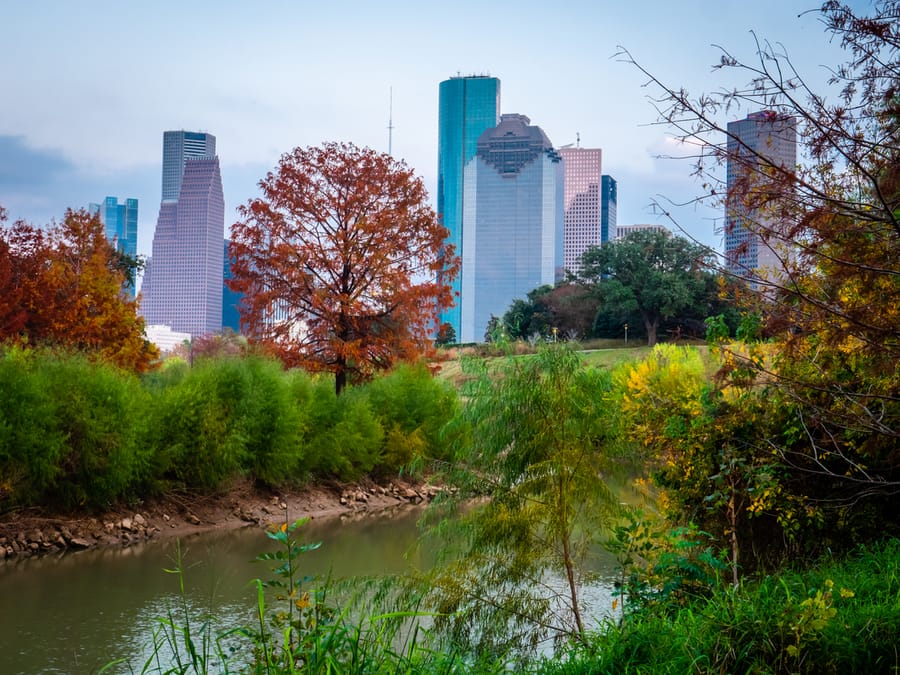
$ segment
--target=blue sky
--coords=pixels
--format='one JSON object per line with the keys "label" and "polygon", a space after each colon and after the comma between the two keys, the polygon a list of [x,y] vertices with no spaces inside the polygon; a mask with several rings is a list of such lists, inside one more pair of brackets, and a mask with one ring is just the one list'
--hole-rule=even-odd
{"label": "blue sky", "polygon": [[[665,128],[656,125],[644,77],[633,67],[612,58],[620,44],[663,81],[698,93],[744,84],[712,70],[721,45],[740,58],[752,59],[756,48],[751,32],[784,47],[799,71],[812,83],[823,83],[842,55],[813,12],[816,0],[701,1],[457,1],[451,2],[270,0],[264,3],[195,0],[143,2],[49,0],[42,2],[3,2],[0,11],[3,41],[0,77],[0,202],[11,216],[40,224],[62,216],[66,207],[80,207],[109,195],[140,199],[139,253],[149,254],[159,204],[162,132],[168,129],[204,130],[216,134],[226,201],[226,227],[235,220],[235,208],[257,194],[257,183],[290,149],[339,139],[387,151],[389,91],[393,91],[393,154],[415,169],[433,195],[436,181],[438,82],[458,73],[485,73],[501,78],[501,111],[527,114],[557,146],[573,142],[579,132],[582,146],[603,148],[603,169],[619,182],[618,223],[665,222],[648,208],[656,196],[683,203],[697,192],[688,163],[656,158],[672,149]],[[682,209],[676,217],[690,235],[717,246],[712,213]],[[730,119],[742,118],[749,110],[731,111]]]}

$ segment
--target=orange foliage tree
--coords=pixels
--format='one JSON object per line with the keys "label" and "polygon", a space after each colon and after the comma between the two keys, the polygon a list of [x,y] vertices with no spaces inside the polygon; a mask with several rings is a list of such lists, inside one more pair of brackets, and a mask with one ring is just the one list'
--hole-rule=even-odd
{"label": "orange foliage tree", "polygon": [[254,339],[272,348],[287,365],[334,373],[336,391],[400,360],[412,360],[431,349],[439,312],[452,304],[452,293],[448,283],[458,272],[458,260],[445,243],[447,233],[428,204],[423,182],[404,163],[384,154],[347,143],[325,143],[321,147],[297,148],[281,157],[280,164],[259,183],[263,194],[238,209],[242,219],[233,226],[229,253],[233,260],[231,288],[242,293],[242,329]]}
{"label": "orange foliage tree", "polygon": [[0,212],[0,340],[25,342],[34,345],[64,346],[84,351],[122,367],[139,372],[145,371],[158,356],[157,349],[143,337],[144,322],[138,315],[136,301],[129,300],[123,289],[129,264],[108,240],[98,216],[92,216],[83,210],[67,210],[63,222],[42,230],[21,220],[7,226],[5,212]]}

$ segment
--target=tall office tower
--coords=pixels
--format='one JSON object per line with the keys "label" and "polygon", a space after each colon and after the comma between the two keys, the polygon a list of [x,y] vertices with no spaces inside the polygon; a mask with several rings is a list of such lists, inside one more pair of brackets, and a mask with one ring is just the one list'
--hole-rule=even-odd
{"label": "tall office tower", "polygon": [[[148,324],[169,326],[172,330],[197,336],[220,331],[222,326],[224,211],[224,203],[219,162],[216,156],[186,156],[176,161],[166,148],[165,143],[172,133],[187,136],[189,132],[166,132],[164,138],[164,175],[168,160],[171,167],[182,161],[183,168],[177,200],[163,199],[154,235],[152,257],[144,276],[141,311]],[[207,134],[202,135],[211,139],[214,148],[214,138]]]}
{"label": "tall office tower", "polygon": [[601,181],[601,234],[602,242],[605,243],[614,238],[617,226],[617,181],[609,175],[603,175]]}
{"label": "tall office tower", "polygon": [[774,279],[783,272],[786,259],[791,255],[791,243],[779,234],[783,231],[773,211],[764,208],[751,210],[746,205],[746,196],[754,192],[754,184],[761,185],[767,180],[768,167],[794,168],[797,160],[797,129],[796,118],[771,111],[761,111],[747,115],[746,119],[727,123],[728,148],[725,226],[725,268],[731,273],[750,280]]}
{"label": "tall office tower", "polygon": [[491,316],[502,316],[515,298],[524,298],[528,292],[542,285],[553,284],[563,277],[564,197],[564,179],[562,159],[541,129],[531,125],[528,117],[517,114],[502,115],[498,126],[484,132],[478,141],[476,155],[466,165],[464,175],[464,211],[462,221],[462,257],[460,305],[461,329],[457,334],[461,343],[482,341]]}
{"label": "tall office tower", "polygon": [[590,246],[600,246],[603,241],[601,226],[601,206],[600,193],[602,151],[598,148],[565,147],[558,151],[563,160],[565,184],[564,268],[575,275],[581,270],[581,257]]}
{"label": "tall office tower", "polygon": [[216,140],[214,135],[203,132],[189,132],[180,130],[163,132],[162,202],[178,200],[179,196],[185,163],[188,158],[211,157],[216,156]]}
{"label": "tall office tower", "polygon": [[[123,204],[119,204],[118,198],[107,196],[102,203],[89,203],[89,212],[98,214],[105,227],[106,236],[110,241],[115,243],[119,251],[134,258],[137,254],[138,204],[138,200],[133,198],[127,198]],[[130,296],[134,296],[135,288],[133,283],[129,283],[127,289]]]}
{"label": "tall office tower", "polygon": [[[496,77],[474,76],[453,77],[440,83],[439,102],[437,211],[443,225],[449,232],[447,242],[453,245],[457,256],[463,257],[462,219],[465,206],[463,185],[465,165],[475,156],[479,137],[485,130],[495,127],[499,121],[500,103],[500,82]],[[440,322],[452,324],[456,336],[460,336],[461,318],[459,296],[461,289],[461,279],[458,275],[451,285],[456,296],[456,305],[441,313]]]}

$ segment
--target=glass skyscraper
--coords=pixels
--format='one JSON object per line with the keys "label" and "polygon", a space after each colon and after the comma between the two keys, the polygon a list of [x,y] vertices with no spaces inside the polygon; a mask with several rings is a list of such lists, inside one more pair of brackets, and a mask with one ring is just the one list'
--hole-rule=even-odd
{"label": "glass skyscraper", "polygon": [[616,236],[617,218],[617,181],[609,175],[602,175],[601,180],[601,242],[605,243]]}
{"label": "glass skyscraper", "polygon": [[766,165],[793,168],[797,160],[797,131],[795,118],[772,111],[762,111],[749,114],[745,119],[728,123],[726,180],[727,184],[724,242],[726,270],[739,277],[757,281],[779,275],[783,272],[785,259],[791,255],[791,243],[779,236],[781,229],[773,212],[762,209],[748,210],[745,199],[748,194],[752,194],[754,182],[768,181]]}
{"label": "glass skyscraper", "polygon": [[[148,324],[165,325],[173,330],[197,336],[222,331],[224,249],[224,201],[218,156],[197,154],[201,146],[189,147],[185,143],[169,142],[178,139],[201,142],[193,136],[202,136],[203,148],[215,148],[215,139],[212,135],[178,131],[164,133],[163,169],[163,197],[153,241],[152,256],[145,273],[142,291],[141,312]],[[180,165],[182,173],[178,179],[178,191],[175,199],[167,198],[166,187],[167,175]]]}
{"label": "glass skyscraper", "polygon": [[[98,214],[105,228],[106,235],[110,242],[114,242],[119,251],[133,258],[137,256],[138,204],[138,200],[133,198],[126,199],[124,203],[120,204],[117,197],[107,196],[102,203],[89,203],[89,211],[93,214]],[[127,287],[130,296],[134,297],[135,287],[131,282]]]}
{"label": "glass skyscraper", "polygon": [[[473,75],[453,77],[440,83],[439,102],[437,211],[443,225],[449,232],[447,242],[453,246],[457,256],[465,256],[462,225],[465,206],[464,181],[464,168],[475,156],[479,138],[485,130],[493,128],[498,124],[500,108],[500,82],[497,78]],[[461,335],[461,318],[460,295],[463,279],[459,275],[451,284],[456,297],[456,305],[442,313],[440,323],[451,323],[459,340]]]}
{"label": "glass skyscraper", "polygon": [[462,262],[460,299],[460,330],[456,333],[461,343],[482,341],[491,316],[502,317],[514,299],[525,297],[528,292],[542,285],[553,284],[563,277],[564,198],[563,162],[544,132],[522,114],[503,114],[497,126],[484,132],[478,141],[476,155],[465,165],[462,225]]}

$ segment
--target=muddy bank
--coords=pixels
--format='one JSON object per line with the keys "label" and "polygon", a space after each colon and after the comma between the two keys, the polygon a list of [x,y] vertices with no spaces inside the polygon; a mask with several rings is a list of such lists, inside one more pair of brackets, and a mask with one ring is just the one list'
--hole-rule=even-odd
{"label": "muddy bank", "polygon": [[227,493],[212,496],[175,493],[130,507],[117,508],[98,515],[48,513],[38,509],[25,509],[0,516],[0,560],[107,546],[128,546],[154,539],[175,538],[199,532],[250,526],[265,527],[302,517],[321,518],[378,511],[404,504],[420,504],[430,500],[441,491],[440,487],[395,480],[387,483],[329,484],[310,486],[296,492],[261,490],[249,484],[240,484]]}

